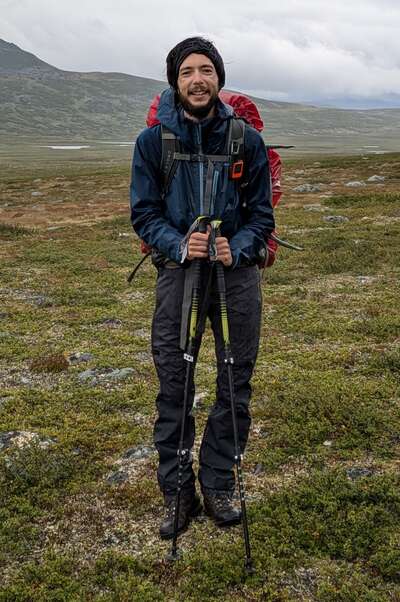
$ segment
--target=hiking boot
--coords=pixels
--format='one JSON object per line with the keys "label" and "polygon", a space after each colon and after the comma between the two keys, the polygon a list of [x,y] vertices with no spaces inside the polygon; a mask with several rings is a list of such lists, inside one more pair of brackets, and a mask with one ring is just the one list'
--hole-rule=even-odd
{"label": "hiking boot", "polygon": [[[190,491],[182,490],[180,498],[178,524],[178,534],[186,530],[192,518],[198,516],[202,510],[202,506],[198,495]],[[176,499],[176,494],[164,495],[164,502],[166,510],[165,515],[160,527],[160,537],[163,539],[172,539],[174,531],[174,522]]]}
{"label": "hiking boot", "polygon": [[217,526],[223,527],[235,525],[241,523],[241,512],[233,506],[232,500],[234,492],[229,490],[212,490],[208,489],[203,491],[204,507],[205,513],[213,519]]}

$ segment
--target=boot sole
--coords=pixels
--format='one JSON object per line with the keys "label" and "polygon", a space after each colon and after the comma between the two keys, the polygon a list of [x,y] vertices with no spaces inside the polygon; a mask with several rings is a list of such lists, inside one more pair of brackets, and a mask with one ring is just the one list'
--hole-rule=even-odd
{"label": "boot sole", "polygon": [[242,521],[241,515],[240,515],[236,518],[224,521],[219,521],[213,516],[212,512],[208,511],[205,507],[204,511],[207,516],[211,518],[216,525],[216,526],[221,527],[221,528],[234,526],[240,524]]}
{"label": "boot sole", "polygon": [[[187,530],[189,526],[192,519],[195,518],[200,515],[203,509],[202,505],[199,501],[199,504],[193,509],[191,511],[185,524],[180,528],[178,528],[177,534],[179,535]],[[173,530],[172,532],[164,533],[162,534],[160,531],[160,538],[164,540],[174,539],[173,538]]]}

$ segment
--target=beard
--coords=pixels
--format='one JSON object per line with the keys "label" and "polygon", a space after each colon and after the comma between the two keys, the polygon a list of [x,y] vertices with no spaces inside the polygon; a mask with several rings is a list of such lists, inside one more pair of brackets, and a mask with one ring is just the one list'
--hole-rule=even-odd
{"label": "beard", "polygon": [[182,97],[179,91],[178,92],[179,100],[184,110],[190,115],[198,119],[203,119],[207,117],[211,110],[215,105],[217,101],[218,97],[218,92],[210,92],[210,98],[206,105],[200,106],[196,106],[191,103],[187,98]]}

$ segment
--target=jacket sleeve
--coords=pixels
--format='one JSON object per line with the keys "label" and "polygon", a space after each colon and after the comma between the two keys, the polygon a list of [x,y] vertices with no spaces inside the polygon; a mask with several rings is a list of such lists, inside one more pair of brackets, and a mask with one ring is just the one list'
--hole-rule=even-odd
{"label": "jacket sleeve", "polygon": [[130,189],[131,220],[134,230],[145,243],[156,249],[171,260],[179,263],[181,259],[180,248],[180,243],[183,237],[181,233],[168,223],[163,214],[163,209],[160,166],[161,162],[161,138],[158,126],[143,131],[137,139],[133,155],[131,184]]}
{"label": "jacket sleeve", "polygon": [[247,175],[246,179],[247,183],[242,192],[242,200],[246,205],[246,221],[230,240],[230,244],[233,261],[232,268],[250,263],[260,257],[260,251],[265,248],[266,244],[265,240],[269,233],[273,231],[275,226],[272,203],[271,179],[267,154],[263,140],[259,134],[251,128],[246,127],[245,136],[245,162]]}

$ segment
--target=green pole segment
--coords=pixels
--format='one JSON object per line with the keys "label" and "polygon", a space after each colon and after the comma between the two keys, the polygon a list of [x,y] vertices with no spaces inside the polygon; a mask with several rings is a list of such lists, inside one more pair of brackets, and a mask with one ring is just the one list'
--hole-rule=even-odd
{"label": "green pole segment", "polygon": [[[236,467],[237,477],[242,518],[242,522],[245,551],[245,570],[248,575],[254,574],[250,543],[246,505],[244,481],[241,463],[242,459],[239,443],[237,419],[234,389],[233,367],[234,361],[231,349],[229,334],[229,327],[226,297],[226,290],[224,268],[222,262],[217,260],[215,265],[221,320],[223,340],[224,344],[224,363],[227,370],[231,410],[234,442],[234,463]],[[219,230],[219,224],[215,224],[215,235],[218,236]]]}

